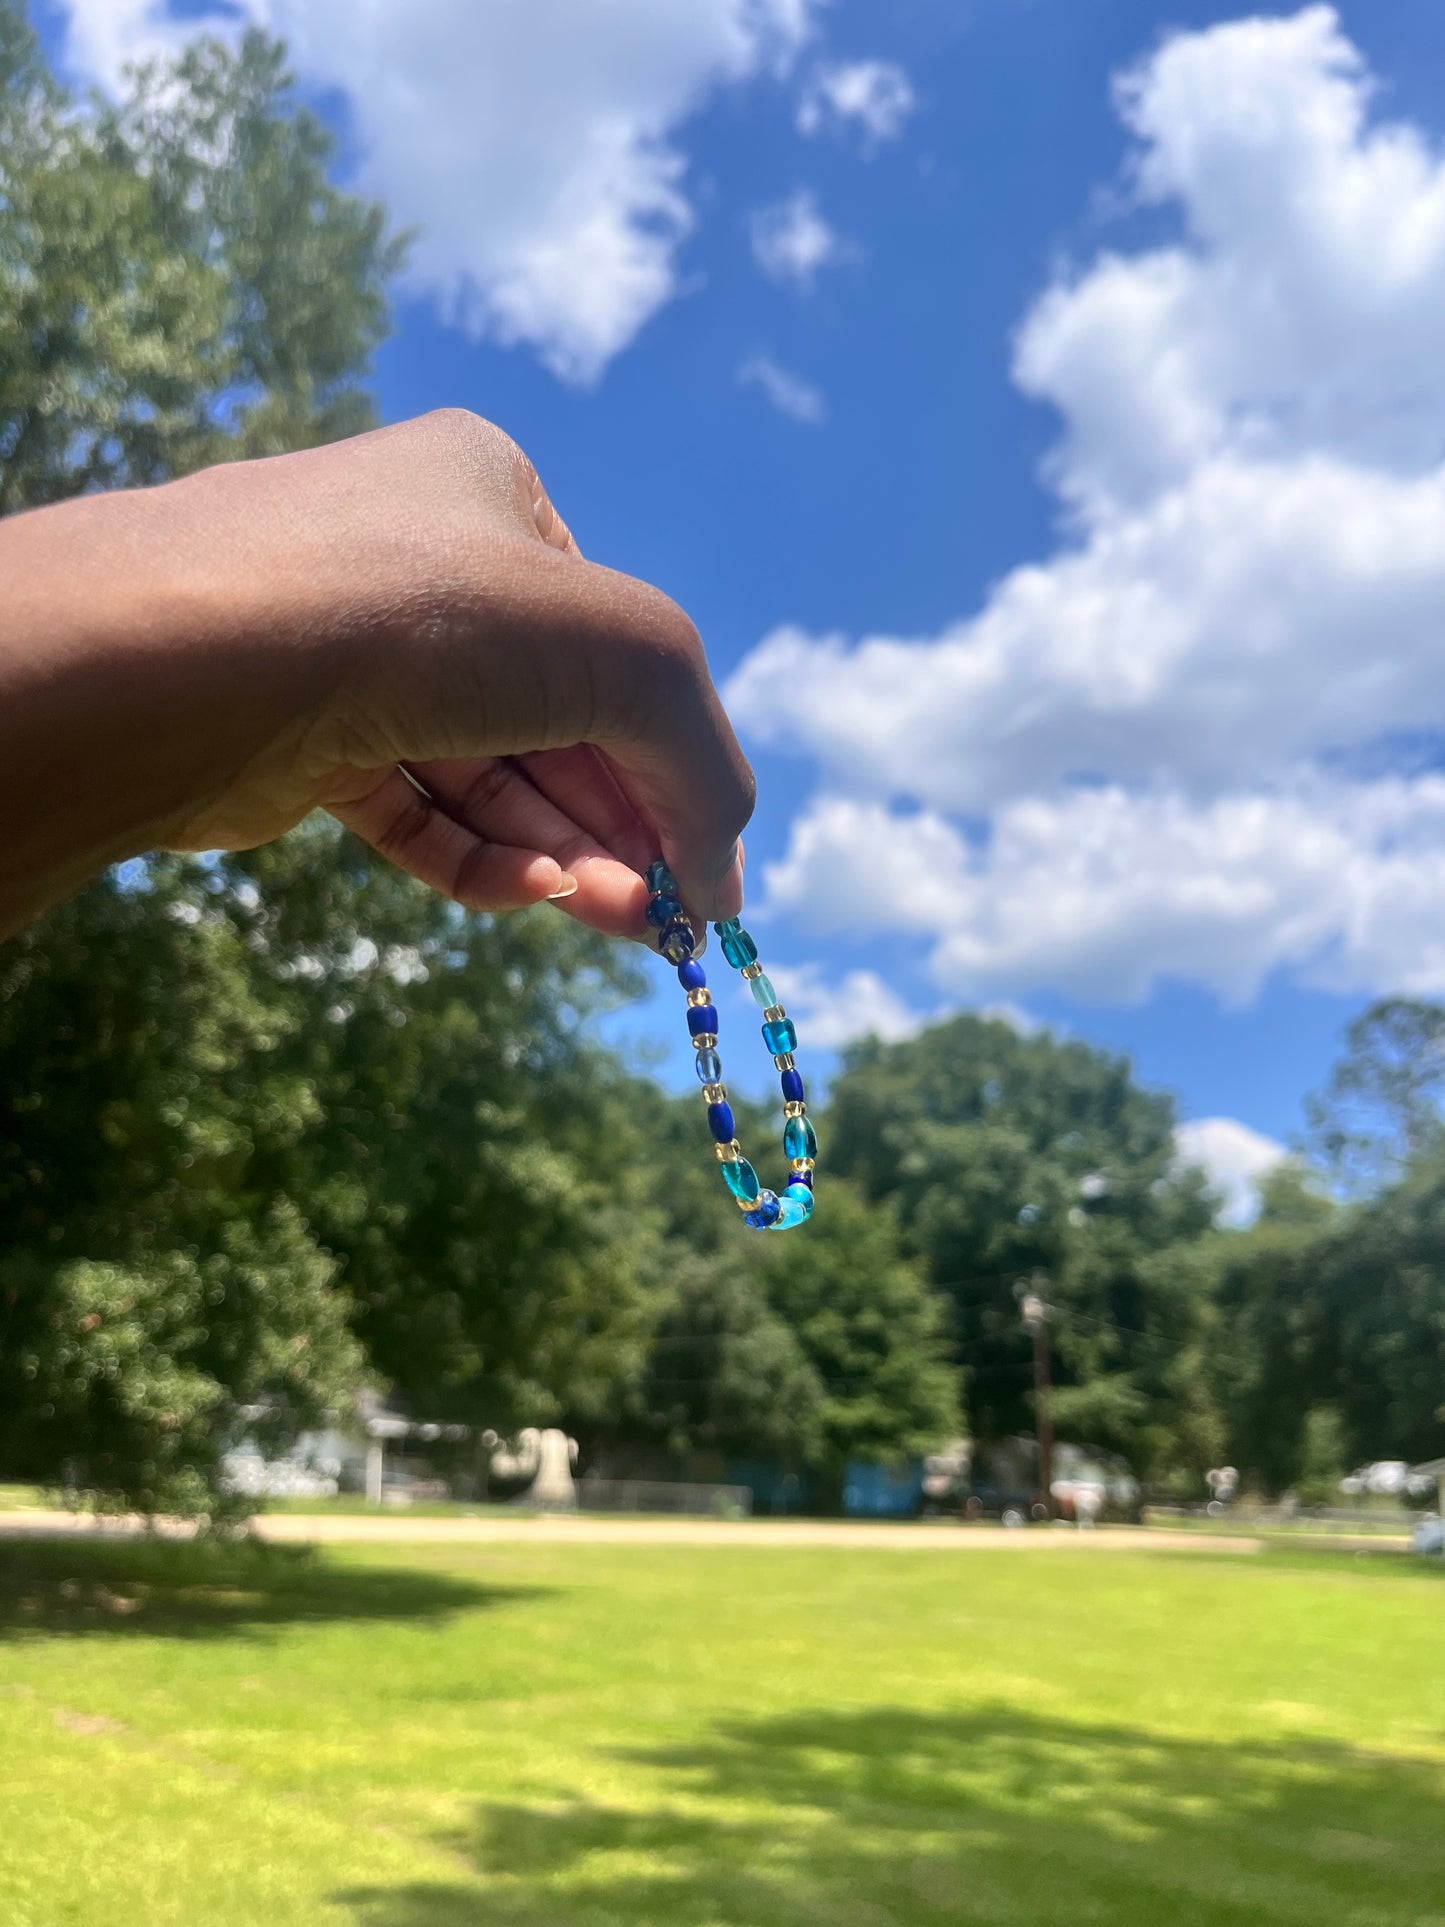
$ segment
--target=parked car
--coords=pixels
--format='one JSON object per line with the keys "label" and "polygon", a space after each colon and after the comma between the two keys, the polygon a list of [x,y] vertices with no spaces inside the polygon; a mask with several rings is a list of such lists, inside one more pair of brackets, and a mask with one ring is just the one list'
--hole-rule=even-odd
{"label": "parked car", "polygon": [[1445,1557],[1445,1518],[1429,1514],[1418,1523],[1412,1536],[1412,1549],[1418,1553]]}

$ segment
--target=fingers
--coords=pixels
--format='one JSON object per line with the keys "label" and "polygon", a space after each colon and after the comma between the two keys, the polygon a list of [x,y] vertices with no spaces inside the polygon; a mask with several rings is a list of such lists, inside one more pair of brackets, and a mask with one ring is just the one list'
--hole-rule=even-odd
{"label": "fingers", "polygon": [[[635,865],[622,861],[589,830],[542,793],[521,768],[504,758],[472,758],[417,762],[410,770],[445,817],[488,844],[542,853],[577,883],[565,906],[571,914],[607,935],[634,937],[645,931],[646,890]],[[580,793],[580,784],[573,782],[574,797]]]}
{"label": "fingers", "polygon": [[645,823],[604,758],[589,744],[538,752],[516,759],[532,783],[564,816],[590,833],[601,846],[640,874],[659,853],[658,833]]}
{"label": "fingers", "polygon": [[473,910],[507,911],[576,892],[578,885],[552,856],[538,851],[489,842],[450,818],[419,793],[399,770],[392,770],[362,799],[330,806],[340,821],[400,868]]}

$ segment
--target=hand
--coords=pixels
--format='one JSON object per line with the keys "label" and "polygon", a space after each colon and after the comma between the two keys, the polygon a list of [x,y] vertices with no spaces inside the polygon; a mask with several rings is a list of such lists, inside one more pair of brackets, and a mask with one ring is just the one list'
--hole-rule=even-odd
{"label": "hand", "polygon": [[507,909],[553,897],[601,931],[639,935],[647,896],[637,873],[661,850],[698,917],[735,915],[742,901],[738,835],[752,808],[752,779],[711,684],[696,631],[672,602],[648,586],[584,561],[522,452],[493,426],[451,410],[318,450],[211,470],[161,488],[93,498],[15,518],[0,527],[0,566],[13,616],[0,643],[0,798],[20,835],[0,864],[0,932],[117,857],[146,848],[252,847],[323,806],[405,869],[474,908]]}

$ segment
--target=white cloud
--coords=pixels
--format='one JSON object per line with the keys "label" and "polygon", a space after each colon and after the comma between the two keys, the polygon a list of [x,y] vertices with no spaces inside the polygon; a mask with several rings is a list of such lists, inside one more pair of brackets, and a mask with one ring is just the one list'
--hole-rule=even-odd
{"label": "white cloud", "polygon": [[[565,380],[591,381],[678,289],[678,247],[693,223],[676,132],[717,87],[785,69],[810,32],[818,0],[597,0],[581,9],[564,0],[529,0],[523,5],[447,0],[242,0],[243,16],[283,36],[305,82],[344,93],[361,156],[357,184],[385,199],[398,225],[419,227],[412,282],[468,331],[507,343],[526,342]],[[64,0],[69,16],[68,59],[84,75],[111,85],[125,61],[163,51],[200,29],[234,33],[235,9],[177,23],[162,0]]]}
{"label": "white cloud", "polygon": [[845,246],[819,210],[815,193],[801,188],[786,199],[756,211],[750,219],[752,250],[757,264],[769,278],[805,291],[810,289],[819,271],[845,257]]}
{"label": "white cloud", "polygon": [[739,383],[744,386],[757,386],[776,410],[795,421],[808,426],[821,426],[827,419],[827,406],[822,391],[802,377],[783,367],[768,355],[756,354],[744,361],[738,372]]}
{"label": "white cloud", "polygon": [[1167,776],[1207,791],[1393,733],[1445,724],[1440,664],[1445,625],[1445,470],[1399,479],[1318,456],[1250,463],[1228,455],[1203,465],[1183,484],[1127,517],[1107,517],[1052,563],[1015,570],[997,588],[983,612],[931,639],[811,637],[793,628],[773,632],[745,661],[726,691],[731,708],[762,741],[779,731],[769,693],[789,678],[810,688],[809,704],[787,723],[829,771],[882,791],[908,792],[948,809],[975,809],[1083,774],[1143,783]]}
{"label": "white cloud", "polygon": [[877,59],[823,64],[814,72],[800,99],[796,124],[806,136],[830,128],[842,129],[856,125],[870,146],[899,137],[917,102],[907,71],[896,63]]}
{"label": "white cloud", "polygon": [[907,1006],[876,973],[865,970],[852,971],[831,983],[815,965],[776,968],[769,972],[779,994],[809,1045],[830,1050],[870,1035],[886,1042],[898,1042],[915,1034],[927,1019]]}
{"label": "white cloud", "polygon": [[1164,977],[1206,983],[1231,1002],[1248,1001],[1271,970],[1286,969],[1315,986],[1344,992],[1386,987],[1410,994],[1445,994],[1445,777],[1434,775],[1351,784],[1309,774],[1291,790],[1232,794],[1198,805],[1174,793],[1109,786],[1010,802],[975,839],[937,812],[905,814],[876,801],[823,795],[796,821],[784,859],[763,869],[767,898],[809,932],[883,931],[927,939],[934,975],[955,1000],[1053,987],[1085,1000],[1128,1001],[1146,997]]}
{"label": "white cloud", "polygon": [[1175,1136],[1181,1162],[1202,1166],[1223,1203],[1219,1215],[1222,1222],[1239,1227],[1251,1221],[1258,1211],[1258,1182],[1289,1155],[1283,1145],[1233,1118],[1214,1117],[1182,1123]]}
{"label": "white cloud", "polygon": [[968,990],[1053,985],[1098,998],[1138,997],[1168,974],[1244,998],[1275,968],[1343,989],[1445,989],[1445,779],[1431,772],[1445,737],[1445,356],[1445,162],[1418,129],[1371,123],[1371,81],[1329,7],[1250,20],[1174,37],[1119,84],[1119,107],[1140,142],[1132,172],[1140,196],[1178,205],[1182,238],[1136,255],[1107,254],[1049,290],[1023,322],[1015,358],[1020,385],[1060,409],[1065,431],[1046,471],[1071,513],[1070,537],[1049,561],[1008,573],[977,612],[933,637],[848,639],[783,628],[762,640],[725,692],[740,722],[765,741],[774,731],[764,693],[784,684],[809,688],[790,735],[821,766],[824,785],[768,879],[774,899],[817,927],[925,932],[937,975]]}

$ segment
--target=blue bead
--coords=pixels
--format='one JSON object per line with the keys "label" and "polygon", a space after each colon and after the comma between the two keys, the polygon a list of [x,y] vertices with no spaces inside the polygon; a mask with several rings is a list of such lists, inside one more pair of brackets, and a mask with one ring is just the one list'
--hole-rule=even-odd
{"label": "blue bead", "polygon": [[690,1035],[709,1034],[714,1035],[718,1034],[718,1014],[714,1005],[689,1006],[686,1013],[687,1026]]}
{"label": "blue bead", "polygon": [[756,1172],[748,1160],[740,1158],[733,1162],[724,1163],[721,1167],[725,1181],[733,1195],[742,1202],[753,1202],[759,1198],[760,1187]]}
{"label": "blue bead", "polygon": [[817,1157],[817,1140],[815,1131],[810,1120],[806,1117],[788,1119],[784,1132],[784,1148],[788,1158]]}
{"label": "blue bead", "polygon": [[775,989],[770,979],[764,973],[748,980],[751,993],[758,1006],[765,1010],[775,1005],[778,1001]]}
{"label": "blue bead", "polygon": [[645,880],[649,893],[653,895],[665,894],[674,896],[678,895],[678,887],[675,877],[663,859],[659,857],[650,864],[645,874]]}
{"label": "blue bead", "polygon": [[807,1222],[813,1213],[814,1201],[811,1189],[790,1184],[780,1199],[778,1214],[769,1228],[780,1230],[790,1229]]}
{"label": "blue bead", "polygon": [[725,960],[736,969],[741,969],[746,965],[757,961],[757,950],[754,941],[746,930],[739,929],[721,938],[721,947]]}
{"label": "blue bead", "polygon": [[755,1209],[744,1214],[744,1223],[754,1228],[767,1228],[777,1221],[781,1209],[780,1202],[775,1193],[765,1188],[758,1195]]}
{"label": "blue bead", "polygon": [[736,1135],[735,1121],[730,1104],[725,1101],[707,1106],[707,1114],[710,1131],[715,1140],[725,1144],[732,1141]]}
{"label": "blue bead", "polygon": [[795,1068],[779,1074],[783,1098],[787,1102],[804,1102],[804,1086],[801,1074]]}
{"label": "blue bead", "polygon": [[681,985],[687,991],[706,987],[706,976],[702,964],[689,958],[679,965],[677,974]]}
{"label": "blue bead", "polygon": [[770,1053],[774,1056],[793,1053],[797,1045],[796,1029],[787,1017],[763,1023],[762,1033]]}
{"label": "blue bead", "polygon": [[683,906],[678,898],[670,893],[653,897],[647,906],[646,915],[648,922],[657,928],[661,928],[674,918],[683,914]]}
{"label": "blue bead", "polygon": [[722,1073],[721,1059],[715,1049],[706,1048],[695,1052],[695,1068],[700,1083],[707,1085],[720,1081]]}
{"label": "blue bead", "polygon": [[790,1185],[804,1185],[812,1192],[814,1184],[814,1174],[810,1171],[793,1172],[790,1181]]}

